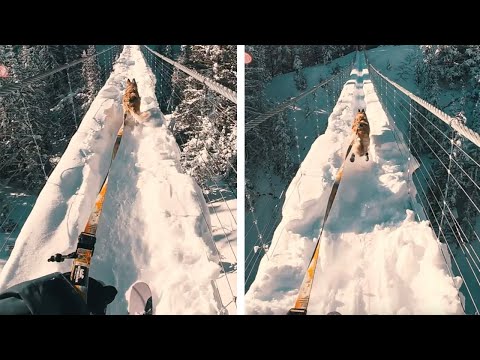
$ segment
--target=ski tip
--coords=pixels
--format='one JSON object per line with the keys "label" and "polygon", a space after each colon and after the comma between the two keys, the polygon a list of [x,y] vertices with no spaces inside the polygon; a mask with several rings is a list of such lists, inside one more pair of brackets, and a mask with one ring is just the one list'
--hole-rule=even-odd
{"label": "ski tip", "polygon": [[147,283],[141,281],[137,281],[127,290],[126,295],[127,302],[128,306],[128,315],[153,315],[153,302],[152,293],[150,288]]}
{"label": "ski tip", "polygon": [[327,315],[342,315],[342,314],[336,311],[333,311],[326,314]]}

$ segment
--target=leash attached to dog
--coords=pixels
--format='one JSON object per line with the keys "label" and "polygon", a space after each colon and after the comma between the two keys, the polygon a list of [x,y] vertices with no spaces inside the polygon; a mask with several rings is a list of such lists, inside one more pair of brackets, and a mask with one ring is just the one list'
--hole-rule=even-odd
{"label": "leash attached to dog", "polygon": [[336,175],[335,182],[333,186],[329,197],[325,214],[314,252],[311,259],[297,296],[297,298],[294,307],[288,311],[287,315],[306,315],[311,292],[316,268],[319,254],[321,236],[323,232],[325,224],[327,220],[339,187],[339,185],[343,175],[343,170],[348,156],[353,146],[355,140],[355,136],[349,146],[343,162],[339,170]]}
{"label": "leash attached to dog", "polygon": [[[74,259],[70,277],[72,283],[82,296],[86,303],[87,299],[89,276],[89,271],[96,241],[96,233],[99,219],[102,211],[108,184],[108,179],[110,168],[109,169],[96,199],[95,205],[90,215],[84,230],[79,236],[76,251],[67,255],[57,254],[52,256],[47,260],[50,262],[62,262],[66,259]],[[124,122],[118,131],[116,140],[113,148],[110,166],[115,158],[123,136]]]}

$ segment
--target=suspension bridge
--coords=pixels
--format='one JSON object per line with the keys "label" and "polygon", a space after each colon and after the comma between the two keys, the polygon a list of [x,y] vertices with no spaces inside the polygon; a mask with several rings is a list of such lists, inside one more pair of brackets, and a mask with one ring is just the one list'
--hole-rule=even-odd
{"label": "suspension bridge", "polygon": [[[119,294],[108,310],[113,314],[126,313],[125,291],[137,280],[147,281],[152,288],[157,314],[236,314],[236,192],[228,181],[222,181],[221,174],[225,172],[225,164],[220,164],[219,150],[215,144],[202,143],[206,139],[196,139],[204,149],[199,156],[207,170],[206,179],[197,185],[183,166],[181,151],[176,143],[174,118],[170,113],[177,111],[186,82],[196,82],[197,89],[205,93],[204,102],[210,106],[209,116],[198,117],[191,111],[191,119],[200,122],[210,121],[212,131],[222,132],[217,123],[231,119],[226,103],[236,104],[236,92],[144,45],[136,46],[111,46],[53,69],[0,86],[1,103],[5,116],[1,135],[13,139],[16,134],[9,133],[8,121],[22,121],[25,142],[36,151],[26,154],[21,148],[11,149],[6,141],[1,143],[5,161],[1,162],[8,185],[2,187],[5,205],[2,214],[0,257],[7,261],[0,275],[0,288],[5,288],[19,282],[56,271],[68,272],[70,264],[50,264],[46,259],[54,253],[74,251],[79,231],[84,227],[104,177],[109,174],[109,186],[97,236],[97,242],[90,275],[118,288]],[[123,120],[121,101],[127,78],[136,78],[142,100],[141,109],[145,122],[132,126],[127,126],[116,158],[110,166],[111,149]],[[28,99],[34,89],[58,90],[61,99],[46,105],[51,109],[61,109],[50,124],[40,121]],[[78,103],[79,81],[89,60],[102,82],[92,95],[93,100],[87,108]],[[44,174],[25,184],[19,176],[25,163]],[[70,132],[58,139],[47,125],[66,126]],[[228,172],[236,173],[235,163],[227,161]],[[20,109],[12,115],[14,106]]]}
{"label": "suspension bridge", "polygon": [[[309,314],[326,314],[333,311],[347,314],[477,314],[480,298],[479,223],[480,195],[478,181],[479,134],[468,128],[462,120],[448,115],[385,76],[369,62],[366,53],[356,53],[353,62],[334,76],[269,111],[246,120],[246,146],[255,146],[266,130],[266,121],[277,121],[276,115],[288,110],[293,137],[293,153],[298,165],[293,180],[276,189],[276,197],[262,202],[252,194],[246,194],[246,236],[256,237],[255,243],[246,243],[246,314],[284,314],[293,306],[315,246],[319,242],[319,258],[310,298]],[[357,157],[354,163],[346,162],[342,180],[322,236],[318,240],[330,191],[352,136],[351,127],[354,115],[359,108],[365,108],[371,127],[370,161]],[[319,109],[330,114],[327,124],[321,124]],[[305,135],[313,129],[318,129],[314,137]],[[313,115],[305,116],[305,108]],[[265,216],[266,208],[273,209]]]}

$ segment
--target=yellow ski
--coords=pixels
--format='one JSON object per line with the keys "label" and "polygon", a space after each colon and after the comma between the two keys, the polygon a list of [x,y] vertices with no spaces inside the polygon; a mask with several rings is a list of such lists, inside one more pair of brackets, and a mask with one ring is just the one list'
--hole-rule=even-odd
{"label": "yellow ski", "polygon": [[343,175],[343,171],[348,155],[352,148],[354,140],[353,139],[349,146],[342,165],[336,175],[335,182],[329,197],[325,214],[318,239],[311,259],[297,296],[294,307],[288,311],[287,315],[306,315],[316,269],[318,260],[320,245],[320,240],[334,200],[341,180]]}

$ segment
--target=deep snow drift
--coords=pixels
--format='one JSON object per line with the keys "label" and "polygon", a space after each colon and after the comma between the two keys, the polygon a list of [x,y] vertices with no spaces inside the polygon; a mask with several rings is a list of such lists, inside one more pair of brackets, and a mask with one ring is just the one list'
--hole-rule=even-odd
{"label": "deep snow drift", "polygon": [[18,238],[14,249],[0,276],[0,290],[19,282],[56,271],[70,272],[71,263],[50,263],[46,260],[54,253],[69,253],[75,250],[78,236],[84,227],[111,160],[111,153],[117,132],[122,122],[121,100],[127,77],[136,79],[142,100],[141,109],[146,117],[143,123],[127,126],[116,158],[111,166],[109,185],[97,234],[97,241],[90,276],[116,286],[119,292],[109,309],[110,314],[126,314],[127,305],[125,293],[136,280],[146,281],[152,289],[155,314],[216,314],[221,308],[220,298],[212,285],[221,272],[213,246],[209,212],[200,189],[190,177],[182,173],[179,160],[179,147],[166,127],[154,93],[155,77],[146,64],[138,46],[126,46],[111,75],[91,106],[58,165],[48,180]]}
{"label": "deep snow drift", "polygon": [[460,278],[451,279],[437,240],[426,222],[416,222],[413,210],[418,208],[413,199],[415,189],[407,185],[407,168],[413,169],[416,165],[408,163],[408,157],[392,130],[392,126],[377,97],[365,66],[365,59],[361,55],[357,60],[358,71],[354,70],[350,79],[346,84],[330,117],[326,132],[315,141],[287,191],[281,221],[274,234],[271,246],[261,262],[256,278],[245,297],[246,314],[285,314],[293,305],[318,236],[326,205],[335,176],[342,163],[346,149],[352,138],[351,127],[354,113],[360,108],[365,108],[371,125],[370,161],[357,157],[355,163],[348,162],[320,244],[320,256],[308,310],[309,314],[325,314],[334,310],[344,314],[463,314],[458,289],[462,283]]}

